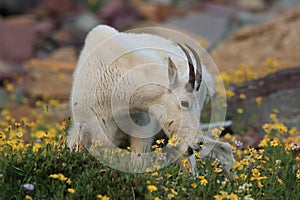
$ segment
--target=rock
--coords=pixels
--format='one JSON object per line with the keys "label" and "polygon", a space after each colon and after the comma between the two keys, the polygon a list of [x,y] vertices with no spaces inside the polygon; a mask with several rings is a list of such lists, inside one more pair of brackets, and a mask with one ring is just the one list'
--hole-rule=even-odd
{"label": "rock", "polygon": [[25,0],[27,1],[21,0],[1,0],[0,3],[0,11],[1,15],[11,15],[20,14],[31,8],[32,8],[36,5],[37,1],[38,0]]}
{"label": "rock", "polygon": [[291,89],[300,88],[300,67],[296,67],[298,68],[290,68],[278,71],[261,78],[248,82],[242,84],[236,87],[233,87],[232,90],[235,94],[230,100],[230,102],[234,103],[238,103],[244,100],[238,97],[242,94],[245,94],[248,99],[250,98],[254,98],[260,96],[264,97],[282,90],[287,90]]}
{"label": "rock", "polygon": [[0,57],[3,59],[11,61],[21,61],[25,60],[29,58],[33,55],[34,45],[36,34],[36,29],[34,24],[19,24],[0,22]]}
{"label": "rock", "polygon": [[102,22],[92,13],[88,12],[83,12],[66,21],[64,27],[66,31],[72,33],[73,35],[77,35],[82,36],[82,35],[86,36],[86,35],[90,30]]}
{"label": "rock", "polygon": [[298,66],[300,62],[299,52],[300,38],[300,7],[285,13],[271,21],[265,23],[243,27],[235,31],[226,39],[214,49],[212,50],[211,55],[220,70],[233,70],[238,68],[242,63],[249,67],[258,65],[271,56],[276,59],[281,63],[284,63],[288,66]]}
{"label": "rock", "polygon": [[0,21],[0,58],[10,61],[15,62],[19,62],[23,61],[32,57],[33,55],[38,34],[48,32],[52,30],[53,24],[49,21],[44,21],[38,22],[30,15],[24,15],[20,16],[7,18],[4,20]]}
{"label": "rock", "polygon": [[50,56],[50,58],[55,60],[64,61],[68,62],[75,63],[77,62],[77,58],[76,51],[73,47],[66,47],[58,49],[57,50],[53,52]]}
{"label": "rock", "polygon": [[3,80],[7,80],[12,81],[14,77],[13,78],[13,74],[16,72],[20,72],[18,71],[19,67],[16,66],[0,60],[0,86],[3,81]]}
{"label": "rock", "polygon": [[249,147],[257,148],[260,142],[263,138],[262,134],[259,133],[253,130],[251,130],[243,134],[234,134],[233,136],[235,139],[235,141],[232,141],[232,138],[229,139],[225,137],[220,138],[221,141],[226,142],[232,143],[235,142],[239,143],[240,142],[243,144],[237,148],[247,149]]}
{"label": "rock", "polygon": [[244,148],[250,147],[257,148],[260,142],[263,138],[261,134],[260,134],[255,131],[251,130],[247,132],[241,136],[241,140],[243,143]]}
{"label": "rock", "polygon": [[240,0],[236,1],[236,3],[240,8],[252,11],[261,11],[265,9],[266,7],[265,1],[263,0]]}
{"label": "rock", "polygon": [[46,13],[47,15],[56,16],[54,17],[61,16],[62,16],[66,14],[70,11],[71,11],[74,6],[74,2],[71,0],[42,0],[38,3],[37,8],[39,11],[40,12]]}
{"label": "rock", "polygon": [[99,12],[99,16],[103,23],[114,27],[118,29],[119,30],[123,30],[138,20],[143,19],[143,17],[137,10],[130,6],[124,1],[118,0],[114,0],[116,1],[109,1],[106,5],[101,8]]}
{"label": "rock", "polygon": [[32,59],[25,63],[25,68],[28,74],[27,79],[27,83],[25,89],[29,96],[35,98],[44,96],[52,98],[60,99],[64,100],[69,98],[69,95],[71,90],[72,78],[72,74],[75,68],[77,58],[76,55],[76,50],[72,48],[65,48],[59,50],[46,59]]}
{"label": "rock", "polygon": [[228,22],[229,19],[232,14],[232,9],[221,5],[208,5],[205,10],[201,10],[201,12],[195,12],[189,13],[184,16],[178,16],[172,17],[165,21],[164,25],[171,27],[175,27],[180,29],[185,30],[194,34],[199,35],[204,38],[207,43],[207,47],[209,48],[213,46],[220,41],[227,30]]}
{"label": "rock", "polygon": [[7,105],[9,104],[10,100],[8,92],[3,88],[0,88],[0,108],[2,109]]}
{"label": "rock", "polygon": [[[261,127],[264,123],[272,121],[269,116],[274,108],[279,110],[278,121],[285,123],[288,127],[294,126],[300,128],[300,109],[299,105],[300,99],[300,67],[297,68],[286,69],[267,75],[267,76],[257,80],[245,83],[241,86],[233,87],[232,89],[235,94],[228,102],[228,114],[231,115],[232,119],[239,119],[234,121],[234,128],[239,130],[246,125],[257,131],[262,131]],[[261,97],[261,103],[257,103],[257,97]],[[240,94],[245,95],[245,99],[239,98]],[[236,109],[242,109],[243,113],[238,113]]]}
{"label": "rock", "polygon": [[147,20],[154,21],[163,21],[167,19],[172,16],[177,15],[179,14],[179,10],[178,10],[174,7],[173,7],[169,1],[160,1],[158,2],[154,1],[150,2],[146,2],[139,0],[134,0],[132,4]]}

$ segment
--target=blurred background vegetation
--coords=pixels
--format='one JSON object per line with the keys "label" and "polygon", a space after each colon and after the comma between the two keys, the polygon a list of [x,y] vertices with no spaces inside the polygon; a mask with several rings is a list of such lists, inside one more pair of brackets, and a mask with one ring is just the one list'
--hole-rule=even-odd
{"label": "blurred background vegetation", "polygon": [[18,122],[23,118],[36,119],[39,112],[50,109],[56,106],[47,117],[48,122],[60,122],[71,116],[68,103],[72,79],[72,73],[76,65],[77,58],[83,45],[86,33],[98,24],[106,24],[114,27],[121,31],[133,28],[147,26],[163,26],[176,29],[192,36],[209,52],[221,72],[226,88],[228,114],[226,119],[234,121],[230,132],[239,134],[252,145],[258,144],[262,134],[261,123],[270,121],[269,115],[275,109],[279,110],[278,118],[289,127],[300,127],[300,92],[299,52],[300,38],[300,0],[204,0],[115,0],[111,1],[105,0],[0,0],[0,111],[9,110],[12,117]]}

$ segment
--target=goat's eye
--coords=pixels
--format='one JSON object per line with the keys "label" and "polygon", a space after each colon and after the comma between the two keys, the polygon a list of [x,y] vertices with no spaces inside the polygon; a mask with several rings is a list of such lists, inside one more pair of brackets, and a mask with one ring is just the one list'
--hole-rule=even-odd
{"label": "goat's eye", "polygon": [[189,106],[189,102],[187,101],[181,101],[181,106],[188,108]]}

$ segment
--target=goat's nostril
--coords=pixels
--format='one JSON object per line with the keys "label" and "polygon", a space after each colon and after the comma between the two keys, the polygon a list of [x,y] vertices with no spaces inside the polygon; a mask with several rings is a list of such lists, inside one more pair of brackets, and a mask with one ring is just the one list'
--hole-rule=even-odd
{"label": "goat's nostril", "polygon": [[195,152],[194,151],[189,145],[188,150],[189,155],[191,155]]}

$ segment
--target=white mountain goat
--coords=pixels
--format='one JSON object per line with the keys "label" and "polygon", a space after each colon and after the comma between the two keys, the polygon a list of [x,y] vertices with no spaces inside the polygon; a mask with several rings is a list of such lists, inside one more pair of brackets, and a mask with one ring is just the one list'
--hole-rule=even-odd
{"label": "white mountain goat", "polygon": [[99,25],[88,34],[75,71],[71,97],[71,105],[74,122],[69,131],[67,142],[68,147],[72,148],[79,143],[87,148],[91,147],[96,141],[100,141],[106,148],[115,147],[125,148],[129,145],[133,153],[145,153],[153,151],[152,147],[158,139],[164,138],[168,142],[163,149],[171,159],[179,160],[188,157],[193,171],[195,166],[193,152],[202,150],[197,143],[202,142],[206,145],[215,146],[212,151],[214,156],[224,163],[227,172],[233,164],[231,148],[228,143],[219,142],[214,139],[210,138],[205,142],[200,138],[201,130],[199,123],[200,114],[208,92],[213,93],[212,79],[204,67],[202,68],[200,59],[195,50],[188,45],[181,45],[159,36],[150,34],[121,33],[109,26]]}

